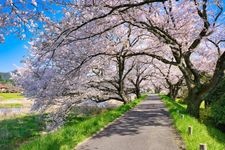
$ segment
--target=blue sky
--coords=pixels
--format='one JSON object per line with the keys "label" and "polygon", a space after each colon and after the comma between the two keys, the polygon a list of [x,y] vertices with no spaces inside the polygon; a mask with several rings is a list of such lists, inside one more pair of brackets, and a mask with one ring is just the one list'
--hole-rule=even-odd
{"label": "blue sky", "polygon": [[16,69],[15,65],[17,66],[21,66],[20,60],[21,61],[26,55],[27,57],[28,53],[27,49],[24,48],[24,45],[27,44],[27,41],[23,40],[20,40],[18,37],[14,36],[7,36],[5,41],[4,43],[0,43],[0,72],[7,72],[12,71]]}
{"label": "blue sky", "polygon": [[[26,37],[27,36],[26,40],[22,40],[18,38],[15,34],[11,35],[5,37],[5,41],[4,43],[0,43],[0,72],[7,72],[15,70],[17,68],[14,66],[20,66],[23,64],[19,63],[28,55],[28,51],[25,47],[24,49],[24,45],[30,45],[28,44],[29,38],[32,38],[32,35],[28,33],[27,33]],[[45,15],[52,17],[51,18],[59,21],[62,17],[62,13],[61,15],[62,10],[61,7],[54,5],[50,4],[46,6],[47,8],[47,6],[55,10],[56,14],[49,13]],[[36,0],[37,2],[41,2],[41,0]],[[1,0],[0,0],[0,4],[2,3]],[[42,9],[41,7],[40,10]]]}

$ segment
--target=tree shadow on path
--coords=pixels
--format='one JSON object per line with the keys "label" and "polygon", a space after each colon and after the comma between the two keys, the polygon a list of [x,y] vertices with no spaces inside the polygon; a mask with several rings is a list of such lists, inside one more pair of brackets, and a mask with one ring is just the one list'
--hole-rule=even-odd
{"label": "tree shadow on path", "polygon": [[160,101],[158,96],[150,96],[147,100],[143,102],[135,108],[132,110],[128,112],[122,117],[107,127],[101,132],[92,138],[100,138],[106,136],[108,137],[116,134],[119,135],[125,136],[126,135],[132,135],[139,134],[141,128],[145,126],[170,126],[171,122],[169,118],[169,114],[165,109],[164,104]]}

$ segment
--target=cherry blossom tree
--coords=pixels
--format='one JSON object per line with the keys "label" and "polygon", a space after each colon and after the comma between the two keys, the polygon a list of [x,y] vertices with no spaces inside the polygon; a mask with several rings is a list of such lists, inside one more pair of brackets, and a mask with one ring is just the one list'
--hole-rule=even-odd
{"label": "cherry blossom tree", "polygon": [[[181,90],[181,87],[184,86],[183,80],[184,80],[183,76],[179,69],[175,66],[164,64],[160,62],[153,64],[156,70],[157,70],[155,74],[158,76],[161,76],[163,77],[164,83],[162,82],[165,88],[169,91],[167,95],[175,100],[177,97],[179,90]],[[161,77],[157,77],[159,78]]]}
{"label": "cherry blossom tree", "polygon": [[152,59],[150,62],[150,59],[145,57],[146,56],[141,56],[143,57],[135,57],[135,65],[131,72],[128,76],[128,80],[130,83],[134,88],[134,90],[133,90],[136,95],[137,99],[138,98],[141,96],[141,92],[143,91],[147,92],[150,88],[152,88],[150,84],[150,79],[153,78],[154,70],[151,66],[152,64],[151,65]]}
{"label": "cherry blossom tree", "polygon": [[[125,56],[127,54],[123,52],[124,48],[122,48],[120,52],[112,56],[112,60],[108,59],[108,60],[110,64],[106,65],[104,69],[102,69],[103,73],[96,79],[96,77],[90,81],[87,85],[89,89],[92,88],[99,91],[102,95],[97,95],[96,92],[93,92],[92,98],[95,98],[97,102],[101,102],[106,101],[112,99],[120,101],[124,103],[125,104],[130,101],[129,94],[133,93],[132,92],[127,86],[127,75],[130,73],[134,66],[134,62],[129,62]],[[98,68],[94,69],[97,70],[97,69]]]}
{"label": "cherry blossom tree", "polygon": [[[218,27],[219,22],[218,20],[222,17],[222,13],[223,9],[219,2],[215,4],[203,0],[202,2],[196,1],[191,2],[187,1],[179,3],[174,2],[171,6],[168,2],[168,6],[172,12],[169,13],[165,10],[163,15],[162,9],[165,9],[164,5],[160,4],[156,4],[157,7],[148,13],[149,12],[145,11],[144,15],[142,10],[139,10],[140,14],[136,11],[133,13],[124,16],[124,20],[132,25],[146,30],[153,35],[154,35],[155,41],[160,41],[162,45],[161,49],[162,50],[154,54],[152,52],[139,52],[138,54],[142,55],[146,54],[151,56],[165,63],[177,66],[181,71],[183,75],[189,91],[187,96],[186,101],[188,105],[187,109],[190,114],[199,117],[199,107],[206,93],[215,87],[223,75],[224,73],[224,59],[225,53],[221,52],[222,44],[214,44],[215,48],[209,49],[206,44],[213,43],[221,43],[223,39],[216,41],[209,41],[215,37],[219,37],[218,35],[223,33],[220,32],[224,26],[223,24]],[[213,74],[211,79],[207,82],[202,82],[201,78],[202,74],[202,71],[194,65],[193,58],[197,57],[198,51],[201,47],[217,53],[217,48],[221,55],[214,60],[215,62],[210,63],[215,64]],[[211,8],[214,5],[217,9],[211,10],[213,9],[208,9],[209,4]],[[163,52],[167,52],[169,55],[162,55]],[[138,19],[135,15],[139,16]],[[141,13],[143,17],[140,17]]]}
{"label": "cherry blossom tree", "polygon": [[[125,49],[123,56],[129,58],[137,56],[149,56],[149,58],[153,58],[167,65],[169,70],[174,67],[179,69],[185,81],[188,91],[188,95],[185,100],[188,106],[187,109],[190,114],[199,118],[199,107],[206,94],[213,89],[224,75],[225,64],[224,39],[224,22],[220,20],[224,19],[223,8],[220,1],[213,2],[208,0],[180,1],[160,1],[156,0],[134,1],[90,1],[90,3],[72,5],[73,11],[67,11],[65,17],[58,23],[54,25],[50,24],[45,29],[46,33],[41,35],[32,42],[33,52],[34,56],[30,60],[30,68],[40,75],[44,77],[51,73],[51,79],[43,83],[48,83],[51,95],[57,96],[63,93],[75,90],[76,79],[90,70],[89,66],[97,56],[109,56],[113,54],[105,37],[111,32],[121,34],[123,30],[122,26],[130,26],[132,30],[126,34],[138,37],[138,41],[132,49]],[[206,74],[212,74],[207,80],[202,80]],[[58,88],[50,89],[59,86],[60,92],[53,92]],[[211,66],[212,70],[205,66],[206,65]],[[156,78],[153,83],[158,84]],[[41,81],[36,82],[41,84]]]}
{"label": "cherry blossom tree", "polygon": [[[138,43],[140,36],[135,34],[131,33],[131,29],[130,26],[122,26],[122,28],[116,28],[112,33],[110,32],[106,37],[105,43],[107,43],[107,47],[102,48],[102,50],[98,49],[94,55],[90,55],[91,58],[95,60],[89,65],[92,69],[93,76],[87,85],[87,88],[96,90],[99,92],[95,92],[90,96],[98,102],[106,101],[112,99],[120,101],[126,104],[130,99],[130,94],[138,91],[132,90],[135,89],[139,91],[137,97],[141,96],[140,95],[140,83],[144,80],[139,78],[142,74],[137,74],[130,76],[131,73],[135,66],[137,67],[137,63],[136,59],[127,56],[128,53],[136,48],[136,46]],[[137,77],[139,82],[131,85],[128,84],[128,80],[133,82],[133,78]],[[95,94],[97,93],[102,95]],[[128,78],[129,75],[129,80]]]}

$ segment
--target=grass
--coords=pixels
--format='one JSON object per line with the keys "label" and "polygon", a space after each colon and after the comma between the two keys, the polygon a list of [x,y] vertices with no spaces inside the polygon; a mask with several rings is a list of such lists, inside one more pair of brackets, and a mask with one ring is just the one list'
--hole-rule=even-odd
{"label": "grass", "polygon": [[147,96],[145,95],[140,98],[133,101],[127,104],[121,106],[112,110],[108,110],[99,114],[97,114],[94,116],[77,117],[75,116],[72,117],[70,116],[68,121],[67,122],[63,127],[56,131],[52,133],[38,137],[28,141],[24,144],[23,144],[18,148],[21,150],[68,150],[72,149],[79,143],[88,137],[89,137],[100,130],[101,129],[106,126],[111,122],[129,110],[134,107],[142,100]]}
{"label": "grass", "polygon": [[39,135],[42,128],[43,127],[40,121],[39,116],[34,115],[32,116],[21,116],[16,118],[1,120],[0,123],[0,149],[3,150],[11,150],[15,149],[22,143],[26,141],[31,138],[33,138]]}
{"label": "grass", "polygon": [[[208,150],[224,150],[225,148],[225,133],[222,132],[216,128],[211,124],[204,124],[200,122],[200,121],[189,115],[187,113],[185,109],[185,105],[182,105],[178,103],[166,96],[161,96],[161,97],[169,110],[170,113],[173,120],[173,122],[178,131],[179,131],[186,146],[187,150],[198,150],[199,148],[199,144],[202,143],[208,144],[207,145]],[[192,135],[188,135],[188,126],[192,126],[193,130],[193,134]],[[181,116],[183,115],[184,117]]]}
{"label": "grass", "polygon": [[16,100],[24,98],[23,94],[22,96],[21,93],[0,93],[0,100],[7,100],[18,99]]}
{"label": "grass", "polygon": [[24,106],[20,103],[8,103],[6,104],[0,104],[0,109],[3,108],[19,108]]}

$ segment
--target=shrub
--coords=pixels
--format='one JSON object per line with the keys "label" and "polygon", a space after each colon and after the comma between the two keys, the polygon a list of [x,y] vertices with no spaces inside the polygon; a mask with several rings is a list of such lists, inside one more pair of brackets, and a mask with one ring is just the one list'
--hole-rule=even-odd
{"label": "shrub", "polygon": [[219,100],[224,93],[225,89],[225,76],[222,81],[210,92],[209,92],[205,98],[205,99],[209,104],[215,101]]}
{"label": "shrub", "polygon": [[224,124],[225,126],[225,94],[224,94],[218,99],[220,100],[218,100],[212,104],[211,110],[212,116],[216,124],[219,125]]}

